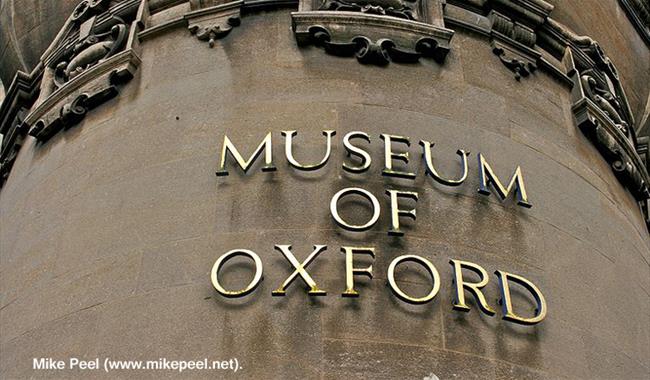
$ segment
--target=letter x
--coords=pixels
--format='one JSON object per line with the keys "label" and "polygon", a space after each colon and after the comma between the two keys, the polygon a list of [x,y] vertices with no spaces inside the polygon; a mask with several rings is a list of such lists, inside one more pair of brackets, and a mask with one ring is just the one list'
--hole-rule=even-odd
{"label": "letter x", "polygon": [[308,294],[312,296],[323,296],[327,293],[323,290],[319,289],[316,283],[305,269],[309,263],[315,259],[318,254],[327,249],[327,245],[314,245],[314,250],[303,263],[300,263],[291,252],[291,245],[275,245],[275,249],[279,250],[293,266],[295,270],[284,282],[278,289],[272,292],[272,296],[284,296],[286,293],[286,289],[295,279],[299,274],[305,282],[310,288]]}

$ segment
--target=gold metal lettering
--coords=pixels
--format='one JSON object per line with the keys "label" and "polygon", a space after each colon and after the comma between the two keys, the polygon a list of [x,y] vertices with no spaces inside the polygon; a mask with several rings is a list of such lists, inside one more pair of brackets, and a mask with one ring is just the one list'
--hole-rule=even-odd
{"label": "gold metal lettering", "polygon": [[342,246],[341,251],[346,255],[345,259],[346,265],[346,289],[342,294],[343,297],[358,297],[359,293],[354,288],[354,275],[364,275],[372,279],[372,265],[366,268],[354,268],[354,259],[353,255],[358,254],[365,254],[369,255],[374,259],[375,257],[374,248]]}
{"label": "gold metal lettering", "polygon": [[[422,304],[428,302],[433,299],[438,292],[440,287],[440,280],[439,273],[431,262],[426,259],[416,255],[403,255],[394,259],[389,266],[387,275],[389,284],[390,287],[395,296],[408,303],[415,304]],[[394,276],[395,267],[402,262],[406,262],[409,261],[422,264],[432,277],[434,283],[431,292],[426,296],[418,298],[412,297],[404,293],[397,285]]]}
{"label": "gold metal lettering", "polygon": [[405,210],[399,209],[398,199],[399,197],[413,199],[411,200],[418,201],[418,193],[416,192],[394,190],[386,190],[386,194],[390,196],[391,220],[391,227],[388,231],[388,235],[401,236],[405,234],[400,228],[399,217],[402,216],[412,218],[414,221],[416,218],[416,209]]}
{"label": "gold metal lettering", "polygon": [[517,197],[517,202],[520,206],[528,208],[533,206],[528,201],[526,190],[524,185],[523,176],[520,166],[517,166],[513,175],[507,188],[503,186],[482,154],[478,152],[479,174],[479,187],[478,192],[485,195],[489,195],[488,183],[492,183],[492,184],[498,195],[503,200],[505,200],[512,189],[516,186],[515,190]]}
{"label": "gold metal lettering", "polygon": [[360,138],[365,140],[370,144],[370,139],[367,133],[357,131],[353,131],[345,135],[343,139],[343,144],[347,152],[348,156],[354,155],[361,158],[361,162],[360,166],[352,166],[348,165],[344,162],[342,165],[343,169],[349,172],[356,173],[360,173],[364,172],[368,170],[371,164],[372,160],[370,156],[366,151],[351,144],[349,140],[356,138]]}
{"label": "gold metal lettering", "polygon": [[[547,311],[547,307],[545,299],[540,290],[531,282],[523,277],[502,271],[497,270],[495,273],[499,279],[501,290],[502,299],[500,301],[504,315],[502,319],[524,325],[533,325],[541,322],[546,317]],[[528,318],[522,317],[514,313],[513,309],[511,296],[510,292],[509,281],[519,284],[529,291],[535,299],[537,306],[534,317]]]}
{"label": "gold metal lettering", "polygon": [[415,173],[393,170],[393,165],[392,167],[393,160],[402,160],[405,164],[409,162],[409,152],[403,152],[395,153],[392,149],[392,142],[396,142],[403,143],[410,147],[410,141],[408,137],[398,136],[386,134],[381,134],[380,136],[384,141],[385,163],[385,167],[382,171],[382,175],[402,178],[413,179],[416,177]]}
{"label": "gold metal lettering", "polygon": [[467,177],[468,173],[468,163],[467,158],[470,153],[460,149],[456,152],[461,158],[462,165],[463,166],[461,178],[456,180],[444,178],[438,174],[433,164],[431,149],[434,144],[424,140],[421,140],[420,144],[423,148],[423,153],[426,165],[427,173],[433,177],[436,181],[442,184],[449,186],[457,186],[463,183]]}
{"label": "gold metal lettering", "polygon": [[[337,225],[345,229],[352,231],[364,231],[370,229],[378,221],[380,214],[380,205],[378,200],[372,193],[360,188],[344,188],[335,194],[332,198],[330,204],[330,211]],[[355,194],[360,195],[367,199],[372,203],[373,215],[367,223],[363,225],[350,225],[341,218],[338,212],[338,199],[349,194]]]}
{"label": "gold metal lettering", "polygon": [[[473,294],[478,303],[479,308],[485,313],[492,316],[496,313],[488,304],[481,290],[482,288],[486,286],[489,280],[489,275],[482,267],[474,263],[452,259],[450,262],[454,267],[454,282],[456,289],[455,296],[453,302],[453,309],[468,312],[471,308],[466,304],[464,291],[466,290]],[[479,275],[481,280],[477,283],[469,283],[464,280],[462,272],[462,269],[468,269]]]}
{"label": "gold metal lettering", "polygon": [[[258,255],[253,251],[242,249],[238,249],[236,250],[232,250],[219,257],[213,266],[211,273],[211,281],[213,286],[217,291],[217,292],[226,297],[231,298],[242,297],[254,291],[261,281],[263,272],[263,265]],[[252,280],[244,289],[237,291],[233,291],[225,290],[221,285],[218,279],[218,274],[221,267],[226,261],[237,256],[246,256],[253,259],[255,266],[255,274]]]}
{"label": "gold metal lettering", "polygon": [[291,166],[297,169],[302,170],[309,171],[316,170],[323,167],[327,162],[330,156],[331,152],[332,138],[337,132],[333,130],[325,130],[321,133],[326,136],[326,151],[325,156],[318,164],[308,165],[302,165],[296,161],[293,156],[292,145],[293,136],[297,133],[294,129],[289,131],[281,131],[282,135],[285,136],[286,141],[285,144],[285,154],[288,161]]}
{"label": "gold metal lettering", "polygon": [[327,245],[314,245],[314,250],[303,263],[300,263],[291,252],[291,245],[275,245],[275,248],[280,251],[296,270],[288,277],[280,287],[272,292],[272,296],[282,296],[286,295],[286,288],[296,279],[298,275],[303,279],[310,289],[307,293],[311,296],[326,296],[326,291],[319,289],[317,285],[313,279],[305,269],[312,260],[315,259],[318,254],[327,249]]}
{"label": "gold metal lettering", "polygon": [[216,173],[217,176],[225,176],[229,175],[228,171],[225,168],[227,152],[230,152],[231,155],[242,169],[245,173],[249,170],[253,163],[261,153],[263,150],[265,153],[265,164],[262,168],[262,171],[275,171],[276,169],[272,162],[272,135],[270,131],[262,141],[248,160],[245,160],[231,141],[225,134],[224,138],[224,142],[222,150],[219,169]]}

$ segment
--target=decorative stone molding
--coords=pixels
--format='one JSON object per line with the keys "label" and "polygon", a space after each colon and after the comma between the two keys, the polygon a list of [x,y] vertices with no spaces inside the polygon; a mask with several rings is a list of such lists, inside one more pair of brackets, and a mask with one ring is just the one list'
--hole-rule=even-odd
{"label": "decorative stone molding", "polygon": [[435,40],[423,37],[416,41],[413,51],[398,47],[394,41],[390,39],[381,39],[374,41],[365,36],[356,36],[352,38],[347,42],[333,42],[329,30],[320,26],[311,26],[308,30],[309,41],[315,45],[324,47],[325,51],[330,54],[340,56],[355,56],[360,63],[368,64],[385,65],[392,61],[394,62],[409,63],[417,62],[420,57],[434,57],[436,53],[434,46],[436,45]]}
{"label": "decorative stone molding", "polygon": [[0,186],[1,188],[9,174],[14,162],[27,134],[28,126],[24,123],[24,119],[38,95],[40,85],[42,70],[39,67],[30,74],[27,74],[19,71],[14,78],[10,85],[0,108],[0,133],[3,137],[0,147]]}
{"label": "decorative stone molding", "polygon": [[103,76],[101,81],[85,86],[83,90],[74,92],[66,97],[66,102],[60,102],[33,125],[28,134],[41,141],[45,141],[60,130],[71,127],[81,122],[87,113],[101,104],[118,95],[118,90],[116,85],[120,83],[119,76],[116,71],[107,76]]}
{"label": "decorative stone molding", "polygon": [[84,0],[79,3],[53,42],[43,55],[41,61],[44,67],[40,95],[31,112],[25,117],[25,123],[31,127],[29,134],[41,141],[45,141],[58,131],[80,122],[87,111],[117,95],[118,91],[117,86],[126,82],[132,78],[140,63],[138,42],[135,37],[140,25],[139,20],[143,12],[144,0],[127,0],[113,4],[107,0]]}
{"label": "decorative stone molding", "polygon": [[650,200],[650,177],[647,170],[648,160],[648,139],[638,140],[634,126],[634,119],[618,75],[616,68],[597,43],[590,38],[576,35],[555,22],[551,22],[555,36],[566,44],[564,59],[567,71],[573,82],[572,96],[573,104],[572,108],[577,125],[592,142],[610,165],[616,176],[638,201],[650,231],[650,216],[648,207]]}
{"label": "decorative stone molding", "polygon": [[383,65],[393,62],[416,62],[422,57],[430,57],[442,64],[448,52],[453,31],[444,27],[444,22],[442,17],[444,2],[439,0],[300,0],[299,11],[292,13],[292,28],[299,45],[313,44],[324,48],[327,53],[342,56],[355,56],[359,62]]}
{"label": "decorative stone molding", "polygon": [[[620,131],[636,145],[636,135],[633,126],[635,122],[615,65],[606,55],[598,43],[589,37],[576,35],[565,27],[550,18],[540,34],[548,51],[557,56],[561,55],[567,74],[573,78],[573,93],[574,101],[578,101],[584,97],[588,98],[601,109],[614,123]],[[575,76],[576,72],[580,74],[576,83]]]}
{"label": "decorative stone molding", "polygon": [[449,50],[449,42],[454,32],[450,30],[423,23],[397,18],[364,13],[317,11],[292,13],[292,27],[299,45],[313,44],[324,48],[327,53],[342,56],[355,56],[362,63],[368,63],[384,65],[390,62],[416,62],[422,57],[431,57],[439,63],[443,62]]}
{"label": "decorative stone molding", "polygon": [[[172,28],[183,26],[200,41],[207,41],[210,48],[214,47],[217,40],[223,38],[229,34],[233,28],[241,25],[241,12],[246,5],[243,0],[205,0],[173,1],[167,1],[180,8],[173,16],[160,18],[152,25],[149,12],[159,12],[168,8],[164,6],[168,2],[162,1],[154,3],[147,1],[147,17],[143,18],[144,29],[138,35],[138,39],[142,41],[149,39]],[[254,8],[263,8],[288,0],[255,0],[250,6]]]}
{"label": "decorative stone molding", "polygon": [[547,21],[553,8],[551,4],[541,0],[465,0],[447,4],[444,8],[444,19],[447,24],[464,28],[485,35],[489,38],[492,50],[499,58],[504,65],[514,73],[517,80],[528,76],[540,66],[547,68],[549,72],[570,86],[571,82],[556,62],[549,62],[537,45],[539,31]]}
{"label": "decorative stone molding", "polygon": [[[497,55],[503,64],[509,69],[514,72],[516,81],[522,77],[526,77],[537,69],[537,63],[542,55],[530,47],[524,45],[498,32],[493,31],[492,34],[491,44],[493,53]],[[524,28],[515,26],[518,30]]]}
{"label": "decorative stone molding", "polygon": [[644,201],[650,196],[648,188],[649,178],[643,162],[630,141],[624,138],[617,127],[602,109],[588,98],[584,98],[574,104],[572,108],[578,125],[583,132],[589,137],[608,162],[619,179],[639,201]]}
{"label": "decorative stone molding", "polygon": [[567,49],[567,56],[566,61],[569,66],[574,85],[572,92],[573,110],[578,126],[593,142],[610,165],[621,182],[628,188],[638,201],[644,201],[650,198],[650,179],[644,162],[637,151],[638,144],[635,130],[633,129],[634,120],[628,104],[615,67],[596,42],[592,41],[589,45],[578,50],[579,54],[574,54],[574,49]]}
{"label": "decorative stone molding", "polygon": [[528,75],[536,70],[542,54],[534,49],[537,37],[536,30],[545,22],[553,8],[553,6],[541,0],[518,0],[512,1],[494,0],[489,2],[490,9],[487,16],[491,23],[490,38],[493,51],[507,68],[513,71],[517,80]]}
{"label": "decorative stone molding", "polygon": [[[128,26],[122,20],[117,17],[111,20],[115,23],[110,30],[102,33],[91,33],[87,32],[79,36],[79,40],[68,54],[68,58],[64,58],[55,66],[54,75],[54,83],[57,89],[65,85],[65,83],[72,79],[94,65],[114,55],[123,48],[126,42]],[[93,17],[86,22],[91,24],[86,27],[90,30],[97,18]]]}
{"label": "decorative stone molding", "polygon": [[239,26],[241,22],[241,8],[243,4],[243,0],[234,1],[222,0],[191,0],[190,4],[192,11],[184,16],[188,23],[188,28],[200,41],[207,41],[210,48],[214,46],[216,40],[224,37],[229,34],[233,27]]}
{"label": "decorative stone molding", "polygon": [[549,34],[556,39],[555,46],[566,46],[563,59],[574,84],[572,91],[573,111],[577,124],[599,150],[622,184],[627,187],[639,202],[650,231],[650,219],[648,205],[650,198],[650,177],[647,170],[647,142],[641,144],[636,136],[635,122],[616,68],[597,42],[588,37],[577,35],[553,20],[549,18]]}

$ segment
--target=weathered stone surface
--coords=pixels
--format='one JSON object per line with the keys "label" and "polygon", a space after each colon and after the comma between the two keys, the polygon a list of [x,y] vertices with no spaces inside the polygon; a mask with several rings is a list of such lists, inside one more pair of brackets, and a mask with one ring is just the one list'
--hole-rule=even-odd
{"label": "weathered stone surface", "polygon": [[[119,96],[97,107],[78,124],[41,143],[27,139],[0,194],[0,378],[62,376],[60,372],[32,370],[32,358],[43,356],[130,359],[239,359],[243,369],[232,377],[257,378],[424,378],[430,375],[445,378],[643,378],[648,374],[650,241],[634,197],[620,185],[603,158],[573,124],[570,95],[561,83],[539,71],[522,83],[513,80],[511,72],[500,64],[480,36],[457,31],[443,66],[431,61],[382,67],[361,65],[353,60],[324,54],[316,47],[297,48],[286,11],[247,13],[240,26],[209,50],[180,25],[142,44],[142,65]],[[487,302],[498,310],[496,269],[523,275],[538,285],[548,300],[549,314],[539,326],[521,327],[481,313],[469,296],[470,313],[451,310],[452,274],[449,258],[475,262],[488,270]],[[407,252],[430,259],[441,274],[441,290],[432,303],[416,306],[399,301],[386,286],[389,261]],[[264,279],[253,295],[233,300],[220,297],[210,284],[210,268],[219,255],[236,248],[254,249],[264,263]],[[335,191],[355,185],[375,193],[383,208],[377,225],[365,233],[348,233],[335,226],[327,208]],[[478,194],[476,154],[482,152],[503,181],[521,164],[532,208]],[[230,161],[228,177],[215,177],[225,133],[247,154],[272,130],[276,172],[262,173],[258,162],[246,175]],[[329,246],[307,269],[329,296],[314,299],[307,296],[301,279],[290,285],[284,298],[270,295],[293,270],[273,245],[292,244],[296,257],[303,260],[317,243]],[[343,245],[375,246],[374,279],[358,278],[359,299],[343,299],[344,277]],[[411,137],[410,163],[398,165],[418,173],[415,181],[382,177],[383,147],[380,132]],[[387,236],[389,219],[386,187],[419,192],[417,221],[404,221],[405,238]],[[468,180],[458,188],[444,187],[425,175],[419,139],[434,141],[433,155],[438,171],[452,177],[461,171],[456,149],[471,150]],[[371,170],[362,174],[346,173],[340,166],[349,161],[341,143],[344,134],[357,130],[370,134]],[[303,163],[319,161],[324,150],[323,129],[337,130],[329,164],[309,174],[288,167],[281,131],[296,129],[295,156]],[[414,294],[425,294],[432,285],[422,268],[406,265],[397,271],[400,286]],[[245,285],[253,273],[249,260],[228,262],[222,281],[234,288]],[[364,205],[348,201],[344,217],[360,222],[370,214]],[[172,377],[172,372],[115,372],[114,377]],[[519,307],[532,309],[530,302],[515,294]],[[64,372],[65,377],[88,377],[88,372]]]}

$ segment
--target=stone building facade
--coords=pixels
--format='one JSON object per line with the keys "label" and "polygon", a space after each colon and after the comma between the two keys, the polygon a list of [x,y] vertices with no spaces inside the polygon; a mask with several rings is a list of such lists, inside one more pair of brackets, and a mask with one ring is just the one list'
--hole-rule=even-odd
{"label": "stone building facade", "polygon": [[[240,370],[215,372],[218,377],[271,378],[614,378],[641,379],[650,377],[650,239],[648,154],[650,73],[648,3],[641,0],[235,0],[4,0],[0,5],[0,78],[6,89],[0,112],[0,378],[63,377],[159,377],[179,374],[168,370],[127,370],[34,369],[34,359],[238,360]],[[349,273],[345,246],[367,249],[350,255],[356,269],[372,266],[372,278]],[[215,270],[215,262],[230,251],[240,255]],[[359,296],[342,298],[351,278]],[[216,374],[196,370],[182,373],[195,379]],[[353,188],[357,195],[333,200],[336,193]],[[252,284],[248,295],[227,294],[218,285],[234,293]]]}

